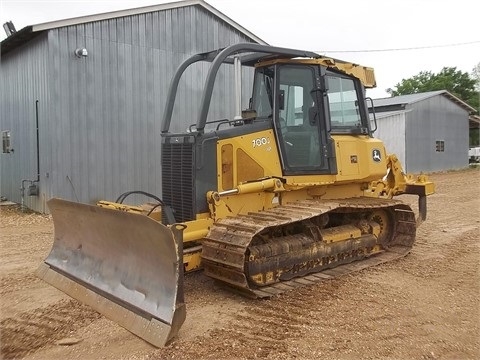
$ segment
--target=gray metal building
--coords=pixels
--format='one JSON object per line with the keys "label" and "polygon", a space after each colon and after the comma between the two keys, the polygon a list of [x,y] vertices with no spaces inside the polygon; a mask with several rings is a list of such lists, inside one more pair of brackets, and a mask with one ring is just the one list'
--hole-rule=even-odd
{"label": "gray metal building", "polygon": [[468,166],[469,128],[469,114],[476,110],[445,90],[435,91],[373,100],[374,104],[378,127],[375,136],[383,140],[388,153],[395,153],[403,164],[405,172],[430,172],[464,168]]}
{"label": "gray metal building", "polygon": [[[90,203],[103,199],[115,200],[118,195],[128,190],[142,190],[157,194],[161,193],[160,128],[167,90],[175,69],[187,56],[241,42],[266,43],[203,1],[199,0],[184,1],[57,21],[25,27],[2,41],[0,59],[0,128],[3,146],[0,155],[0,195],[12,201],[24,204],[34,210],[47,213],[46,200],[55,197]],[[171,131],[183,131],[195,121],[201,93],[208,68],[208,64],[200,64],[187,71],[180,85],[175,107]],[[224,69],[217,78],[209,115],[210,119],[233,117],[234,94],[227,78],[234,76],[233,69]],[[252,76],[244,73],[243,90],[245,108]],[[27,196],[29,184],[38,185],[38,196]]]}

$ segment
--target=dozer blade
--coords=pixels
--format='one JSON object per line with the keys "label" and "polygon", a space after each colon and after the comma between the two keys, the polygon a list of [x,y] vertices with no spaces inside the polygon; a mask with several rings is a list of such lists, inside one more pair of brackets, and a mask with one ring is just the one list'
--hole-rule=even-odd
{"label": "dozer blade", "polygon": [[74,298],[89,305],[102,314],[148,342],[158,347],[164,346],[177,333],[186,317],[183,292],[182,227],[178,225],[167,227],[145,216],[52,198],[48,203],[53,219],[55,231],[53,246],[50,253],[37,271],[37,276]]}

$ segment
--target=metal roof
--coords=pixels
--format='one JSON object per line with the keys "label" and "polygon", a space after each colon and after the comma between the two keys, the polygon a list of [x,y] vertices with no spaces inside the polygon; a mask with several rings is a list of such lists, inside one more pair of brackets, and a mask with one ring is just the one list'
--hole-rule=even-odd
{"label": "metal roof", "polygon": [[379,107],[383,107],[413,104],[417,102],[422,101],[435,96],[441,95],[446,97],[469,112],[470,113],[477,111],[472,107],[457,97],[450,93],[446,90],[439,90],[437,91],[433,91],[413,94],[397,96],[393,97],[386,98],[374,99],[374,104],[375,108]]}
{"label": "metal roof", "polygon": [[[388,111],[377,113],[376,112],[375,117],[377,120],[380,119],[396,115],[407,113],[411,111],[412,110],[396,110],[394,111]],[[373,120],[373,113],[369,113],[369,116],[370,120]]]}
{"label": "metal roof", "polygon": [[123,17],[165,10],[191,6],[200,6],[202,7],[254,41],[260,44],[269,45],[264,41],[228,17],[203,0],[185,0],[183,1],[173,2],[136,8],[116,11],[78,17],[54,21],[27,26],[3,40],[1,43],[1,50],[0,54],[4,54],[27,42],[41,33],[48,30],[63,27]]}

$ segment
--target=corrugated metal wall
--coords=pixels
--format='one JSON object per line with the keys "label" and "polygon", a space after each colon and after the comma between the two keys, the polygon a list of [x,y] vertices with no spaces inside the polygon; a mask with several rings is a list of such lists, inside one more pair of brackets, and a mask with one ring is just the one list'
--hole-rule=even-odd
{"label": "corrugated metal wall", "polygon": [[374,135],[384,142],[387,154],[395,154],[404,167],[406,163],[405,160],[405,112],[400,112],[383,117],[381,114],[377,114],[377,120],[378,128]]}
{"label": "corrugated metal wall", "polygon": [[[36,101],[43,103],[49,102],[49,95],[47,81],[47,64],[45,55],[48,51],[46,36],[40,36],[31,41],[28,46],[24,46],[13,51],[7,56],[2,57],[0,64],[0,79],[1,83],[0,100],[0,131],[11,131],[11,145],[13,152],[6,154],[0,153],[0,195],[6,197],[10,200],[21,203],[21,181],[24,179],[37,180],[36,106]],[[24,204],[30,208],[40,211],[44,211],[44,196],[36,197],[24,196]],[[41,139],[40,154],[48,145],[48,140],[44,132],[40,132]],[[39,107],[40,117],[45,113],[45,109]],[[45,160],[45,156],[41,156],[40,163]],[[41,122],[40,126],[45,126],[45,121]],[[41,181],[41,188],[45,183]]]}
{"label": "corrugated metal wall", "polygon": [[[406,113],[406,153],[407,171],[412,172],[424,171],[428,172],[464,168],[468,166],[468,112],[441,94],[408,106],[413,111]],[[444,141],[445,147],[445,152],[436,152],[436,140]]]}
{"label": "corrugated metal wall", "polygon": [[[160,128],[167,89],[176,68],[188,55],[251,40],[201,7],[191,6],[49,30],[48,37],[23,45],[27,52],[7,54],[9,60],[2,59],[2,68],[6,63],[10,67],[8,71],[14,73],[29,65],[32,69],[28,80],[19,76],[10,80],[15,86],[26,87],[33,81],[44,90],[46,96],[37,96],[40,102],[41,152],[41,191],[45,198],[56,197],[91,203],[101,199],[113,200],[124,191],[143,190],[159,195],[161,191]],[[199,64],[186,72],[180,84],[172,124],[171,131],[184,131],[191,124],[196,122],[201,93],[208,68],[208,64]],[[209,115],[209,119],[232,117],[234,105],[233,87],[228,78],[233,79],[233,68],[220,71],[216,84]],[[14,201],[20,201],[12,189],[24,175],[10,170],[12,165],[2,161],[2,194]],[[17,108],[24,107],[36,99],[32,94],[29,99],[13,94],[9,99],[15,105],[2,111],[7,116]],[[252,75],[247,73],[244,82],[244,108],[250,95]],[[32,170],[30,177],[37,174],[31,158],[23,157],[18,162],[21,166]],[[78,58],[73,54],[76,48],[86,48],[89,56]],[[45,209],[33,201],[30,206],[39,212]],[[12,138],[14,142],[16,136],[12,128]],[[28,109],[28,117],[32,118],[32,112]]]}

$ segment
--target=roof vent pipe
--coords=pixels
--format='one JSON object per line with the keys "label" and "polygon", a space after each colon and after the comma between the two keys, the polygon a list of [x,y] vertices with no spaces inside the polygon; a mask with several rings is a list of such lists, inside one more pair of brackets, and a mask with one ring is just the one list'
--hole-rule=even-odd
{"label": "roof vent pipe", "polygon": [[4,22],[3,27],[7,36],[8,37],[12,35],[17,32],[14,25],[13,25],[12,21],[9,21],[5,23]]}

